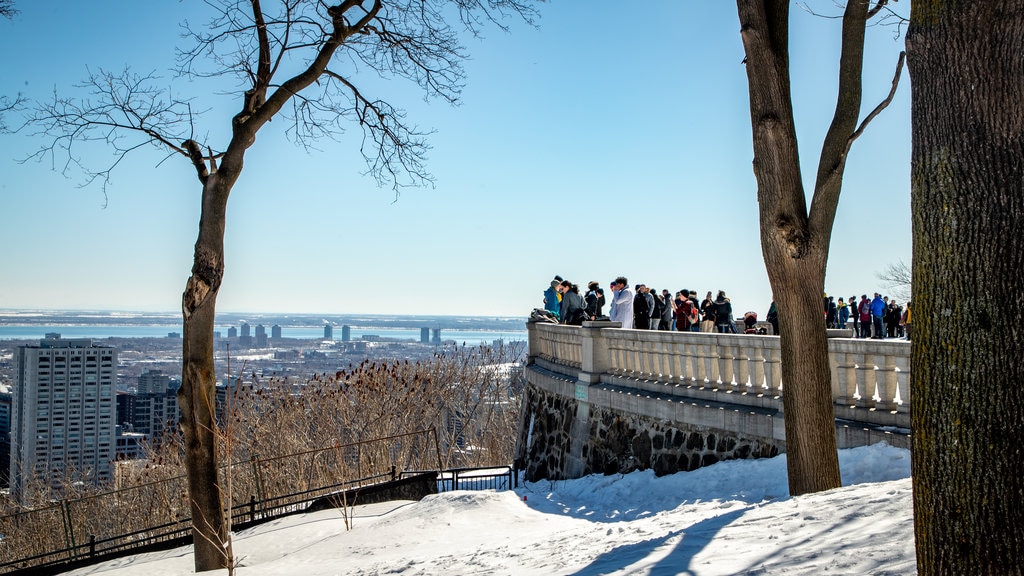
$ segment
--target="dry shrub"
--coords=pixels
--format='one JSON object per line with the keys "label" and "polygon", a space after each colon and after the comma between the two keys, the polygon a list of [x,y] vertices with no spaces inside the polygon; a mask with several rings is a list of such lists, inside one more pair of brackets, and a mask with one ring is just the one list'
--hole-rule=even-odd
{"label": "dry shrub", "polygon": [[[281,504],[330,493],[369,478],[376,480],[392,472],[509,465],[512,459],[523,379],[521,365],[523,343],[493,347],[459,347],[443,350],[427,361],[366,361],[331,374],[316,374],[303,385],[293,387],[280,379],[249,384],[238,378],[221,422],[222,461],[222,478],[231,473],[232,491],[223,498],[245,511],[251,498],[262,500],[278,498]],[[81,546],[92,534],[98,540],[135,532],[134,541],[154,535],[151,527],[183,526],[190,513],[184,477],[184,451],[180,434],[166,434],[153,445],[147,460],[118,463],[115,490],[100,494],[96,487],[68,480],[55,492],[44,482],[33,483],[36,500],[0,517],[0,563],[64,548],[72,541]],[[303,491],[306,495],[282,498]]]}

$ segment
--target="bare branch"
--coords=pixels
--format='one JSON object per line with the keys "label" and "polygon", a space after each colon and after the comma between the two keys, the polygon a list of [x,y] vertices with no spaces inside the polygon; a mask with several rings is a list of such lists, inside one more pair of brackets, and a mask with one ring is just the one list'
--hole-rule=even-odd
{"label": "bare branch", "polygon": [[13,19],[13,18],[18,12],[14,7],[13,0],[0,0],[0,17],[4,17],[9,19]]}
{"label": "bare branch", "polygon": [[901,260],[894,263],[890,263],[882,272],[876,273],[876,277],[880,280],[884,282],[886,287],[891,291],[893,296],[904,302],[910,300],[912,291],[912,272],[909,266]]}
{"label": "bare branch", "polygon": [[[42,160],[48,156],[65,176],[74,168],[85,173],[85,184],[101,179],[105,187],[112,171],[128,153],[149,146],[188,157],[187,149],[174,143],[185,139],[186,131],[191,132],[192,111],[187,101],[173,99],[165,100],[165,89],[153,86],[158,77],[154,74],[138,75],[127,69],[117,75],[100,69],[76,87],[87,91],[88,95],[81,99],[61,97],[55,90],[51,101],[37,103],[27,122],[37,130],[33,134],[45,138],[45,144],[25,159]],[[77,151],[79,144],[86,148],[95,142],[102,143],[113,157],[102,169],[89,169]]]}
{"label": "bare branch", "polygon": [[848,152],[853,143],[864,131],[868,124],[886,108],[892,101],[897,90],[899,81],[905,61],[906,55],[905,51],[901,51],[899,57],[895,73],[891,84],[891,88],[888,94],[863,120],[855,132],[849,138],[844,155]]}

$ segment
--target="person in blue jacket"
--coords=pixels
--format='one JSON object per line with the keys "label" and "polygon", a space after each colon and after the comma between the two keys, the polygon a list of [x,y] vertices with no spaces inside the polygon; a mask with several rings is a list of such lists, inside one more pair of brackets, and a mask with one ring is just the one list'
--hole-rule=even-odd
{"label": "person in blue jacket", "polygon": [[879,293],[876,292],[873,299],[870,304],[873,333],[872,338],[877,339],[883,339],[885,334],[883,323],[883,319],[886,308],[886,304]]}
{"label": "person in blue jacket", "polygon": [[556,275],[550,284],[550,287],[544,291],[544,309],[551,313],[557,318],[559,319],[561,303],[561,295],[558,291],[558,287],[563,279],[559,276]]}

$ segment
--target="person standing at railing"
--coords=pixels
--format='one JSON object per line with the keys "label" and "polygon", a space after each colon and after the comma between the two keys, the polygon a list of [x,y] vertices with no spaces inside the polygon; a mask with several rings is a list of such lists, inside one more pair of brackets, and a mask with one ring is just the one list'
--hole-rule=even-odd
{"label": "person standing at railing", "polygon": [[849,298],[848,304],[850,309],[850,315],[853,325],[853,338],[860,338],[860,327],[859,320],[860,316],[856,296],[854,295]]}
{"label": "person standing at railing", "polygon": [[563,280],[560,276],[556,275],[550,284],[550,287],[544,291],[544,309],[551,313],[557,318],[560,312],[561,297],[558,291],[558,287]]}
{"label": "person standing at railing", "polygon": [[878,339],[884,339],[885,335],[883,320],[886,308],[886,304],[883,300],[880,294],[876,292],[873,299],[870,303],[871,320],[874,333],[871,338]]}
{"label": "person standing at railing", "polygon": [[859,307],[861,338],[871,338],[871,301],[867,299],[866,293],[862,295],[859,305]]}
{"label": "person standing at railing", "polygon": [[716,323],[716,307],[712,296],[712,292],[708,291],[705,298],[700,307],[702,320],[700,328],[700,332],[714,332]]}
{"label": "person standing at railing", "polygon": [[632,293],[628,289],[628,280],[624,277],[620,276],[612,283],[611,288],[613,295],[609,315],[612,322],[620,322],[622,328],[629,329],[633,328],[633,306],[634,298]]}
{"label": "person standing at railing", "polygon": [[842,297],[840,297],[837,304],[838,310],[838,329],[846,329],[846,325],[849,318],[849,308]]}
{"label": "person standing at railing", "polygon": [[586,312],[589,320],[593,320],[603,315],[603,308],[605,301],[603,290],[599,287],[599,283],[595,281],[588,282],[588,291],[585,296],[586,308]]}
{"label": "person standing at railing", "polygon": [[773,330],[772,334],[777,336],[779,333],[779,324],[778,309],[775,300],[773,298],[765,318],[771,325]]}
{"label": "person standing at railing", "polygon": [[726,296],[725,292],[720,290],[715,301],[715,311],[717,328],[719,333],[736,333],[735,327],[733,321],[733,314],[731,302]]}
{"label": "person standing at railing", "polygon": [[561,296],[560,315],[560,323],[570,325],[581,326],[585,320],[590,320],[586,316],[585,306],[583,298],[579,291],[578,285],[574,284],[567,280],[563,280],[557,289]]}
{"label": "person standing at railing", "polygon": [[911,303],[912,302],[908,301],[902,318],[901,323],[904,327],[906,340],[909,341],[911,340]]}

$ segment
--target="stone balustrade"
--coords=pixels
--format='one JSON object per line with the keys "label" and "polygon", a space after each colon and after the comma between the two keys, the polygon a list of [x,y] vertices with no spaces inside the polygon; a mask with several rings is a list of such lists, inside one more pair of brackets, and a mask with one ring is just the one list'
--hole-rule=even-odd
{"label": "stone balustrade", "polygon": [[[528,323],[530,363],[576,382],[576,397],[586,394],[582,387],[603,384],[643,394],[656,394],[755,407],[782,412],[781,392],[783,387],[779,338],[775,336],[639,330],[625,330],[610,322],[588,322],[581,327],[539,323]],[[910,343],[905,341],[830,338],[828,342],[831,371],[831,387],[836,419],[894,430],[906,435],[910,427]]]}

